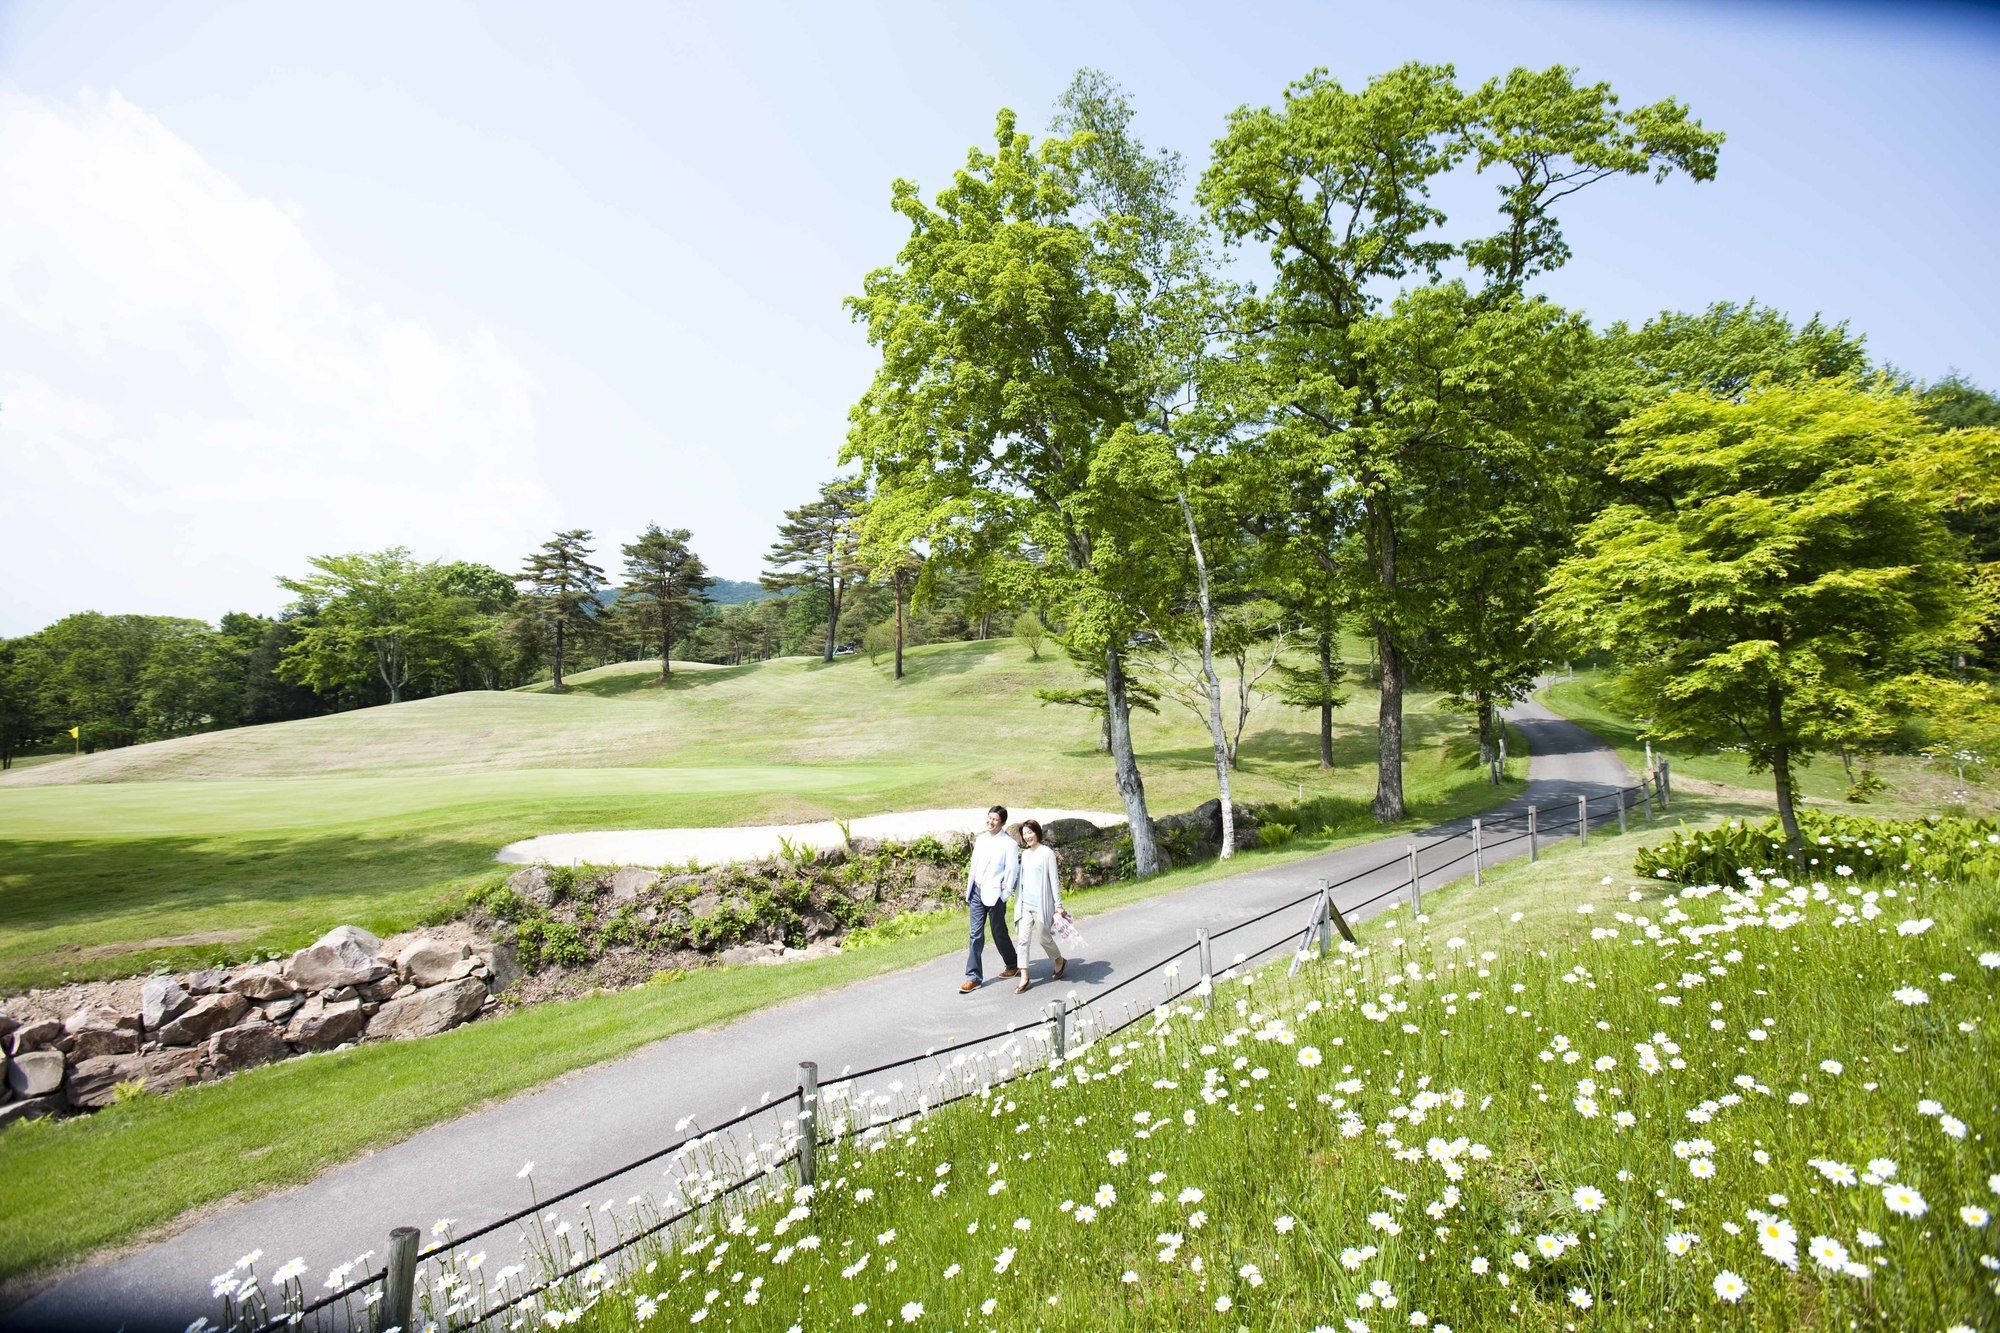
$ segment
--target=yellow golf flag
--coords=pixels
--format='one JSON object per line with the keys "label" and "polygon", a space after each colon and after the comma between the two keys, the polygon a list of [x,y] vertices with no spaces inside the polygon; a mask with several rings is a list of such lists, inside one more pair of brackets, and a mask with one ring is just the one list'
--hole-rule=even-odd
{"label": "yellow golf flag", "polygon": [[74,726],[69,730],[69,734],[76,739],[80,739],[80,726]]}

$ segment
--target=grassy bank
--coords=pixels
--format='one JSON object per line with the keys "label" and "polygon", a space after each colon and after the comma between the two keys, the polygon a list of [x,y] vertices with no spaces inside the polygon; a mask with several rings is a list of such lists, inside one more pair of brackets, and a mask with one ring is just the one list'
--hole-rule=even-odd
{"label": "grassy bank", "polygon": [[[1223,986],[1212,1014],[1189,1002],[1156,1026],[1112,1038],[977,1102],[850,1143],[824,1160],[818,1195],[755,1210],[727,1234],[683,1235],[629,1288],[564,1288],[553,1303],[596,1328],[677,1327],[695,1317],[754,1327],[1323,1328],[1991,1327],[2000,1312],[1984,1262],[1999,1201],[1989,1030],[2000,1007],[2000,906],[1990,885],[1755,885],[1681,893],[1628,872],[1636,833],[1497,872],[1482,889],[1438,893],[1430,920],[1383,919],[1364,931],[1365,952]],[[1559,906],[1541,929],[1512,915],[1529,901]]]}
{"label": "grassy bank", "polygon": [[[593,829],[763,823],[1003,801],[1117,810],[1120,804],[1086,710],[1038,705],[1034,690],[1083,680],[1053,651],[1036,660],[1012,640],[917,648],[903,682],[858,656],[829,664],[791,659],[735,668],[678,668],[666,687],[649,664],[628,664],[578,676],[570,693],[474,693],[163,742],[0,774],[0,991],[203,964],[296,948],[343,920],[384,932],[404,928],[492,870],[496,848],[532,834]],[[1362,806],[1372,792],[1375,695],[1359,684],[1336,723],[1336,768],[1320,770],[1309,715],[1264,701],[1245,735],[1237,792],[1246,801],[1324,796]],[[1465,745],[1465,719],[1418,695],[1410,703],[1406,790],[1419,813],[1491,796]],[[1166,705],[1134,722],[1150,800],[1159,812],[1190,808],[1214,789],[1207,735],[1187,711]]]}

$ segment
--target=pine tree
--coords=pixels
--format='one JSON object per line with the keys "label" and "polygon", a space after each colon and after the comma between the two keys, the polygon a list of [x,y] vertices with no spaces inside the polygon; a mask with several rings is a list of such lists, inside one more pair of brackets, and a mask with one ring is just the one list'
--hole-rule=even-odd
{"label": "pine tree", "polygon": [[668,679],[671,647],[697,617],[715,580],[708,574],[703,560],[688,546],[692,535],[688,529],[663,530],[651,523],[637,541],[623,546],[626,579],[622,590],[649,613],[650,627],[659,635],[662,681]]}
{"label": "pine tree", "polygon": [[765,588],[778,592],[808,589],[825,597],[826,614],[823,659],[829,663],[833,659],[842,604],[848,589],[862,577],[859,550],[860,520],[866,494],[862,482],[838,478],[821,487],[819,498],[789,512],[765,561],[771,568],[760,580]]}
{"label": "pine tree", "polygon": [[603,585],[603,569],[590,563],[592,533],[580,529],[557,533],[529,557],[527,568],[515,580],[527,586],[521,599],[528,619],[545,636],[551,652],[554,692],[564,690],[563,670],[567,652],[594,629],[599,605],[597,594]]}

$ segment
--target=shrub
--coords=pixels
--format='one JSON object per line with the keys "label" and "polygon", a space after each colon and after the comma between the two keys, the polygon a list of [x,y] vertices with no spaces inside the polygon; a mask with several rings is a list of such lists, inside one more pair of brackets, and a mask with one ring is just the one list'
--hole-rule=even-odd
{"label": "shrub", "polygon": [[841,941],[841,952],[848,952],[876,946],[923,933],[959,915],[955,908],[939,908],[901,913],[875,925],[859,927],[847,933]]}
{"label": "shrub", "polygon": [[542,916],[522,920],[515,926],[515,940],[522,967],[531,973],[546,967],[581,967],[591,962],[593,955],[576,925]]}
{"label": "shrub", "polygon": [[1294,826],[1273,820],[1267,820],[1257,826],[1262,845],[1266,847],[1279,847],[1291,842],[1298,831]]}
{"label": "shrub", "polygon": [[1947,816],[1902,821],[1804,810],[1798,815],[1804,846],[1796,853],[1786,847],[1776,817],[1752,823],[1734,820],[1719,828],[1678,832],[1662,843],[1640,849],[1634,869],[1642,875],[1683,884],[1734,884],[1743,873],[1786,874],[1798,877],[1918,878],[1992,884],[2000,874],[2000,821]]}

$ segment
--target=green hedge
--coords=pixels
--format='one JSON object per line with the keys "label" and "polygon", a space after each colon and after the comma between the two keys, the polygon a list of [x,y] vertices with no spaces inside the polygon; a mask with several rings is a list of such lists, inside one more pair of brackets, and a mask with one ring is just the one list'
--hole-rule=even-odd
{"label": "green hedge", "polygon": [[1748,824],[1736,819],[1719,828],[1678,832],[1663,843],[1640,849],[1634,865],[1638,873],[1687,885],[1736,884],[1745,873],[1822,880],[1848,876],[1870,880],[1922,879],[1991,884],[2000,878],[2000,821],[1936,815],[1918,820],[1897,820],[1807,811],[1798,816],[1803,845],[1796,853],[1786,847],[1776,817]]}

